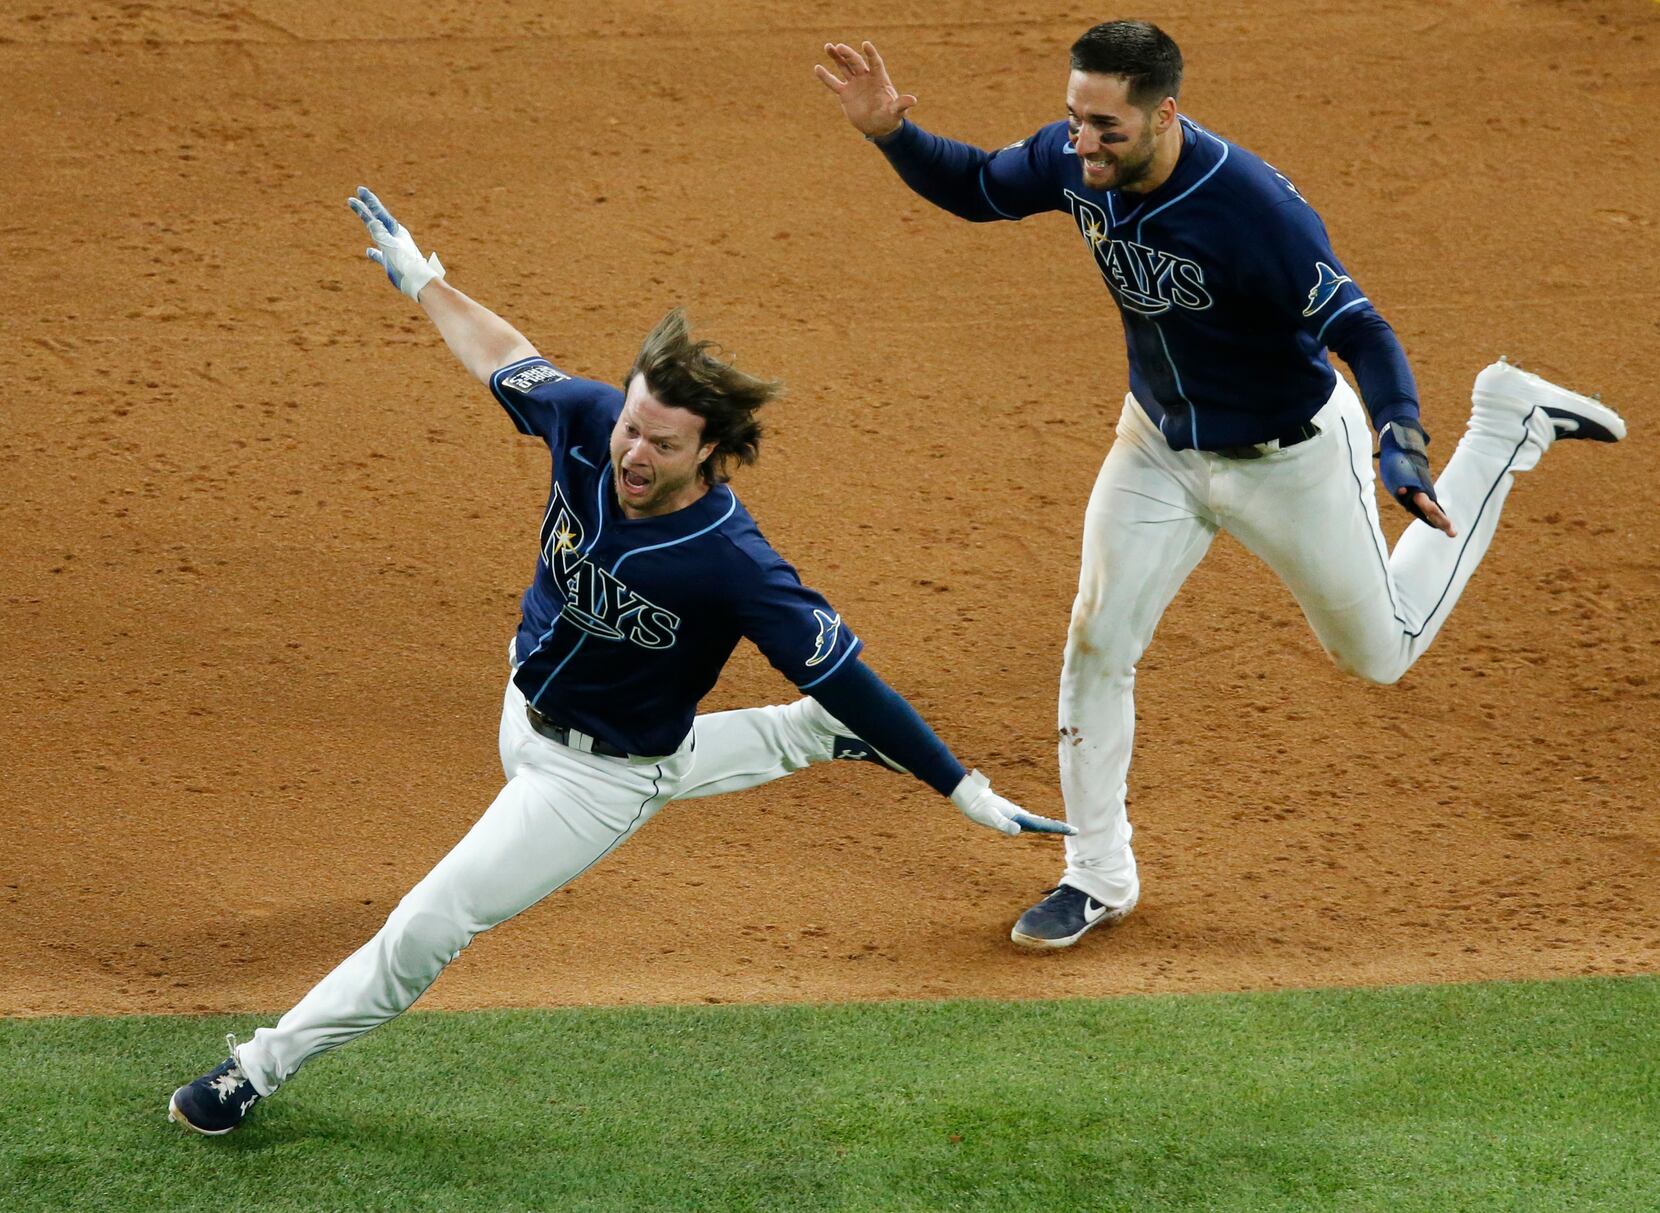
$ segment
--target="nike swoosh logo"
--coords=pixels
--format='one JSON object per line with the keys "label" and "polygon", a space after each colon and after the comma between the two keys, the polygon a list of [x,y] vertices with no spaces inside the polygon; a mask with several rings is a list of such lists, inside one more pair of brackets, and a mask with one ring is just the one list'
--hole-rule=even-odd
{"label": "nike swoosh logo", "polygon": [[1098,902],[1092,897],[1087,896],[1083,911],[1086,924],[1092,924],[1104,916],[1108,911],[1108,907]]}

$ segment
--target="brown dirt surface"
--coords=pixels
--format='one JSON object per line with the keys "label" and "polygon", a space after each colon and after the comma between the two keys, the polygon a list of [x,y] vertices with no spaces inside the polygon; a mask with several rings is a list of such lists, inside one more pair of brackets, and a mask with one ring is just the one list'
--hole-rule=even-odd
{"label": "brown dirt surface", "polygon": [[[858,627],[872,660],[963,754],[1034,811],[1058,813],[1052,706],[1085,502],[1125,389],[1122,345],[1111,302],[1063,216],[971,227],[909,195],[810,74],[825,39],[874,38],[929,128],[994,147],[1059,116],[1074,9],[945,2],[919,20],[858,0],[835,21],[750,0],[695,6],[260,2],[237,7],[22,0],[0,12],[0,142],[9,150],[1,226],[0,817],[1,1014],[281,1010],[363,939],[484,808],[500,784],[494,742],[506,644],[545,492],[545,458],[456,366],[422,316],[366,263],[347,192],[371,183],[468,289],[573,370],[614,376],[655,318],[680,301],[747,366],[786,378],[761,463],[736,484],[772,540]],[[1660,681],[1660,552],[1657,547],[1660,7],[1646,0],[1153,5],[1188,57],[1184,110],[1280,166],[1324,214],[1341,254],[1413,355],[1438,464],[1462,426],[1473,372],[1502,352],[1622,407],[1633,436],[1617,449],[1567,443],[1517,486],[1492,552],[1436,646],[1397,688],[1375,689],[1336,674],[1278,581],[1223,539],[1169,611],[1143,667],[1132,797],[1145,900],[1124,926],[1051,958],[1014,952],[1007,926],[1059,873],[1053,841],[993,838],[919,785],[852,763],[737,796],[671,808],[607,863],[468,950],[422,1007],[1086,995],[1650,972],[1660,969],[1656,724]],[[783,700],[791,691],[746,647],[706,707]]]}

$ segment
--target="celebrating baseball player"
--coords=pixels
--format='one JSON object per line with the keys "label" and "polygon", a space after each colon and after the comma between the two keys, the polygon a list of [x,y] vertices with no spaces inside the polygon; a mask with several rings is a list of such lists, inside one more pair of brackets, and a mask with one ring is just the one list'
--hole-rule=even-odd
{"label": "celebrating baseball player", "polygon": [[[375,243],[367,252],[402,293],[419,302],[459,361],[490,390],[519,430],[548,444],[553,466],[534,579],[523,595],[498,739],[507,784],[472,829],[403,900],[372,939],[320,981],[274,1028],[261,1028],[220,1066],[172,1093],[169,1117],[202,1134],[226,1134],[310,1058],[365,1033],[407,1009],[474,937],[545,898],[614,850],[668,802],[747,788],[831,758],[863,758],[913,774],[946,796],[971,820],[1004,834],[1072,832],[1072,827],[1024,811],[991,790],[985,776],[966,770],[914,710],[860,659],[861,640],[773,549],[727,484],[731,464],[753,463],[761,435],[755,412],[781,389],[712,357],[710,343],[693,341],[676,309],[647,336],[622,390],[557,370],[511,325],[449,285],[436,254],[427,257],[371,192],[361,187],[349,203]],[[743,636],[808,696],[784,706],[693,716]]]}
{"label": "celebrating baseball player", "polygon": [[[929,133],[906,118],[917,98],[897,91],[875,46],[826,45],[833,66],[814,68],[853,126],[875,143],[906,185],[935,205],[971,221],[1015,220],[1048,210],[1068,213],[1122,315],[1130,382],[1113,443],[1086,506],[1079,584],[1064,653],[1058,708],[1060,777],[1068,819],[1079,832],[1066,840],[1067,865],[1059,884],[1018,918],[1012,940],[1033,948],[1067,948],[1091,928],[1122,920],[1136,905],[1140,889],[1125,801],[1134,722],[1132,696],[1136,665],[1165,609],[1221,528],[1230,532],[1285,580],[1325,650],[1342,669],[1377,683],[1394,683],[1430,645],[1491,541],[1515,474],[1532,468],[1556,439],[1620,440],[1626,427],[1615,411],[1500,360],[1475,376],[1469,425],[1440,477],[1432,482],[1414,379],[1398,340],[1333,251],[1321,219],[1284,174],[1177,111],[1183,60],[1173,39],[1146,21],[1113,21],[1090,28],[1071,46],[1065,117],[993,153]],[[1379,529],[1367,416],[1378,435],[1379,473],[1390,496],[1415,516],[1391,554]],[[1349,364],[1366,406],[1327,362],[1328,348]]]}

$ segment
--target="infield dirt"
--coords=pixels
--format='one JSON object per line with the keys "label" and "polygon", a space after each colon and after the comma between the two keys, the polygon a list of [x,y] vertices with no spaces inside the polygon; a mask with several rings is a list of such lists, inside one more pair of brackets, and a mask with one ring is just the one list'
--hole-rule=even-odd
{"label": "infield dirt", "polygon": [[[280,1010],[359,943],[492,799],[503,657],[545,493],[546,460],[454,363],[422,316],[368,264],[346,194],[369,183],[471,292],[573,372],[615,378],[652,322],[679,302],[747,368],[786,379],[759,463],[735,484],[771,539],[867,640],[869,660],[1013,799],[1055,814],[1054,695],[1085,502],[1126,386],[1113,305],[1063,215],[986,228],[959,223],[905,191],[811,75],[824,40],[874,38],[929,129],[995,147],[1061,115],[1065,47],[1088,21],[1060,6],[949,3],[902,20],[886,5],[849,4],[833,24],[766,4],[556,6],[263,3],[234,9],[33,0],[0,13],[0,141],[10,152],[1,225],[0,814],[0,1014]],[[1566,443],[1516,487],[1495,545],[1439,641],[1398,687],[1372,688],[1337,675],[1273,575],[1224,537],[1176,600],[1141,668],[1132,800],[1144,901],[1123,927],[1059,956],[1027,957],[1007,944],[1007,926],[1060,872],[1054,842],[993,838],[919,785],[858,764],[815,770],[743,796],[671,807],[608,862],[468,950],[422,1007],[1078,995],[1653,972],[1659,967],[1660,544],[1656,541],[1659,7],[1647,1],[1228,5],[1201,1],[1143,9],[1184,46],[1184,111],[1274,162],[1324,214],[1339,252],[1413,356],[1438,467],[1463,427],[1472,375],[1501,352],[1620,407],[1632,437],[1613,450]],[[706,708],[783,700],[791,690],[746,647]]]}

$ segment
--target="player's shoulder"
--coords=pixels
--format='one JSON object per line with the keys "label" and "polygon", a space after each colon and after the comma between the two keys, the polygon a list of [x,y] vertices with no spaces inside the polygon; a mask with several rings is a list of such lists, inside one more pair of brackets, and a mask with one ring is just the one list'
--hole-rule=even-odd
{"label": "player's shoulder", "polygon": [[565,425],[573,420],[608,428],[621,412],[624,393],[613,385],[577,376],[560,369],[539,354],[506,364],[492,373],[489,383],[490,391],[523,433],[550,436],[565,418]]}
{"label": "player's shoulder", "polygon": [[745,583],[752,579],[764,580],[781,575],[791,578],[797,577],[794,567],[772,546],[753,517],[727,485],[712,488],[711,493],[725,493],[731,496],[732,507],[725,515],[716,533],[727,571],[737,584]]}
{"label": "player's shoulder", "polygon": [[621,402],[625,395],[619,388],[608,383],[579,376],[558,368],[540,354],[505,364],[492,374],[490,385],[497,393],[509,393],[522,396],[555,394],[565,400],[587,399],[596,402]]}
{"label": "player's shoulder", "polygon": [[1066,120],[1046,124],[1033,133],[1004,145],[993,152],[991,156],[1017,155],[1034,162],[1051,163],[1056,157],[1070,152],[1071,147]]}
{"label": "player's shoulder", "polygon": [[781,558],[762,533],[756,521],[729,485],[720,485],[710,490],[712,494],[726,494],[730,499],[730,506],[718,529],[717,536],[723,548],[734,561],[755,566],[767,565]]}
{"label": "player's shoulder", "polygon": [[1194,146],[1199,153],[1214,162],[1214,186],[1221,191],[1225,191],[1237,205],[1261,212],[1271,211],[1288,203],[1305,207],[1309,206],[1289,177],[1261,156],[1242,145],[1184,116],[1182,120],[1192,133]]}

